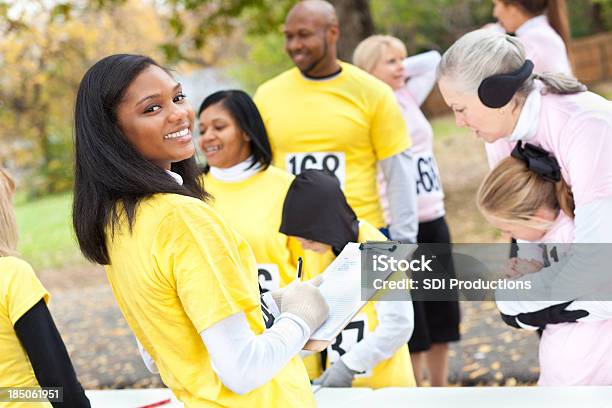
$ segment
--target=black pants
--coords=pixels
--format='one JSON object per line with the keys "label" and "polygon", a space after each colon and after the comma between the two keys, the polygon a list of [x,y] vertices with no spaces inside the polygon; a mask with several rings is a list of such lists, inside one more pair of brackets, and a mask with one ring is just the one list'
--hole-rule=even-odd
{"label": "black pants", "polygon": [[[414,332],[408,344],[411,352],[420,352],[429,350],[434,343],[445,343],[460,340],[459,326],[460,316],[458,301],[413,301],[415,322]],[[445,243],[450,243],[450,234],[446,220],[442,217],[432,221],[419,224],[419,230],[417,239],[418,243],[430,243],[434,244]],[[454,270],[450,247],[444,256],[438,256],[438,260],[448,275],[454,276]]]}

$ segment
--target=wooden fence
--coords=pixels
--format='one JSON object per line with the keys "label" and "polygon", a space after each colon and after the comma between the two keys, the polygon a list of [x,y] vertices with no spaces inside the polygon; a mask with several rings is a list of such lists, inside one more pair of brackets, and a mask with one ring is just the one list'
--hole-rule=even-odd
{"label": "wooden fence", "polygon": [[[574,72],[579,80],[586,84],[592,84],[603,81],[612,80],[612,32],[607,32],[573,40],[570,45],[570,52],[573,62],[574,68]],[[431,117],[450,113],[450,109],[446,106],[437,85],[423,105],[423,110],[428,117]]]}

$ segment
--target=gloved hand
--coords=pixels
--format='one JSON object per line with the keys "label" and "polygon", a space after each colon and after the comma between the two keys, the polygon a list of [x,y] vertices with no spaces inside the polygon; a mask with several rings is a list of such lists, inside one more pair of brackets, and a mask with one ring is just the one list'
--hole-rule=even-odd
{"label": "gloved hand", "polygon": [[[571,304],[572,300],[568,302],[564,303],[548,307],[548,308],[534,312],[526,313],[521,313],[515,316],[521,323],[543,329],[547,324],[551,324],[575,322],[580,318],[588,316],[589,312],[585,310],[565,310],[567,306]],[[502,319],[508,324],[515,327],[519,327],[516,323],[512,316],[504,315],[502,313]]]}
{"label": "gloved hand", "polygon": [[[281,305],[282,307],[282,297],[284,292],[292,283],[288,285],[278,289],[272,290],[270,293],[279,310],[282,310]],[[323,275],[319,275],[306,282],[316,287],[320,286],[323,280]]]}
{"label": "gloved hand", "polygon": [[[303,319],[309,327],[311,334],[320,327],[322,323],[326,320],[329,314],[329,307],[317,287],[308,282],[294,282],[286,287],[283,293],[280,301],[281,305],[280,309],[282,314],[283,312],[291,313]],[[314,282],[320,284],[320,279]]]}
{"label": "gloved hand", "polygon": [[341,358],[327,368],[322,375],[313,381],[313,385],[320,385],[324,387],[351,387],[354,376],[357,372],[348,368]]}

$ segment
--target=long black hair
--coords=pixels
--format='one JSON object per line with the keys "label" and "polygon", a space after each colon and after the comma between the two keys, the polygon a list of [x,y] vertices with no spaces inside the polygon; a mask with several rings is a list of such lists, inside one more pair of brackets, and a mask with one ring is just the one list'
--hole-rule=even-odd
{"label": "long black hair", "polygon": [[109,264],[109,259],[105,231],[110,226],[111,236],[119,219],[118,211],[124,209],[131,230],[139,201],[157,193],[173,193],[205,200],[209,197],[198,180],[199,173],[194,157],[171,164],[171,170],[181,175],[184,182],[181,186],[163,169],[144,158],[128,140],[120,129],[117,119],[117,110],[126,90],[136,77],[149,66],[160,66],[151,58],[139,55],[119,54],[106,57],[94,64],[85,74],[79,86],[75,107],[75,180],[73,210],[73,225],[81,251],[87,259],[100,264]]}
{"label": "long black hair", "polygon": [[198,118],[204,110],[212,105],[219,103],[225,108],[232,117],[238,126],[250,139],[250,147],[253,158],[253,162],[249,168],[259,162],[262,164],[262,169],[266,169],[271,164],[272,158],[272,152],[265,126],[262,118],[253,100],[246,92],[239,90],[222,90],[209,95],[202,103],[198,111]]}

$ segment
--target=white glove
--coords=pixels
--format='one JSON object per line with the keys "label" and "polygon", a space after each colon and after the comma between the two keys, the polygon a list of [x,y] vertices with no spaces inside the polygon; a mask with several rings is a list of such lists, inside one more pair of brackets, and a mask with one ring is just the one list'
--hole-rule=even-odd
{"label": "white glove", "polygon": [[318,288],[311,283],[311,282],[321,284],[322,279],[315,281],[314,279],[310,282],[295,282],[287,286],[282,295],[280,308],[281,314],[285,312],[293,314],[303,319],[309,327],[312,334],[327,318],[329,314],[329,307],[320,292]]}
{"label": "white glove", "polygon": [[[270,293],[278,309],[282,310],[281,306],[282,304],[282,298],[283,294],[288,287],[294,283],[290,283],[290,284],[281,288],[270,291]],[[306,282],[316,287],[320,286],[323,280],[323,275],[319,275]]]}

